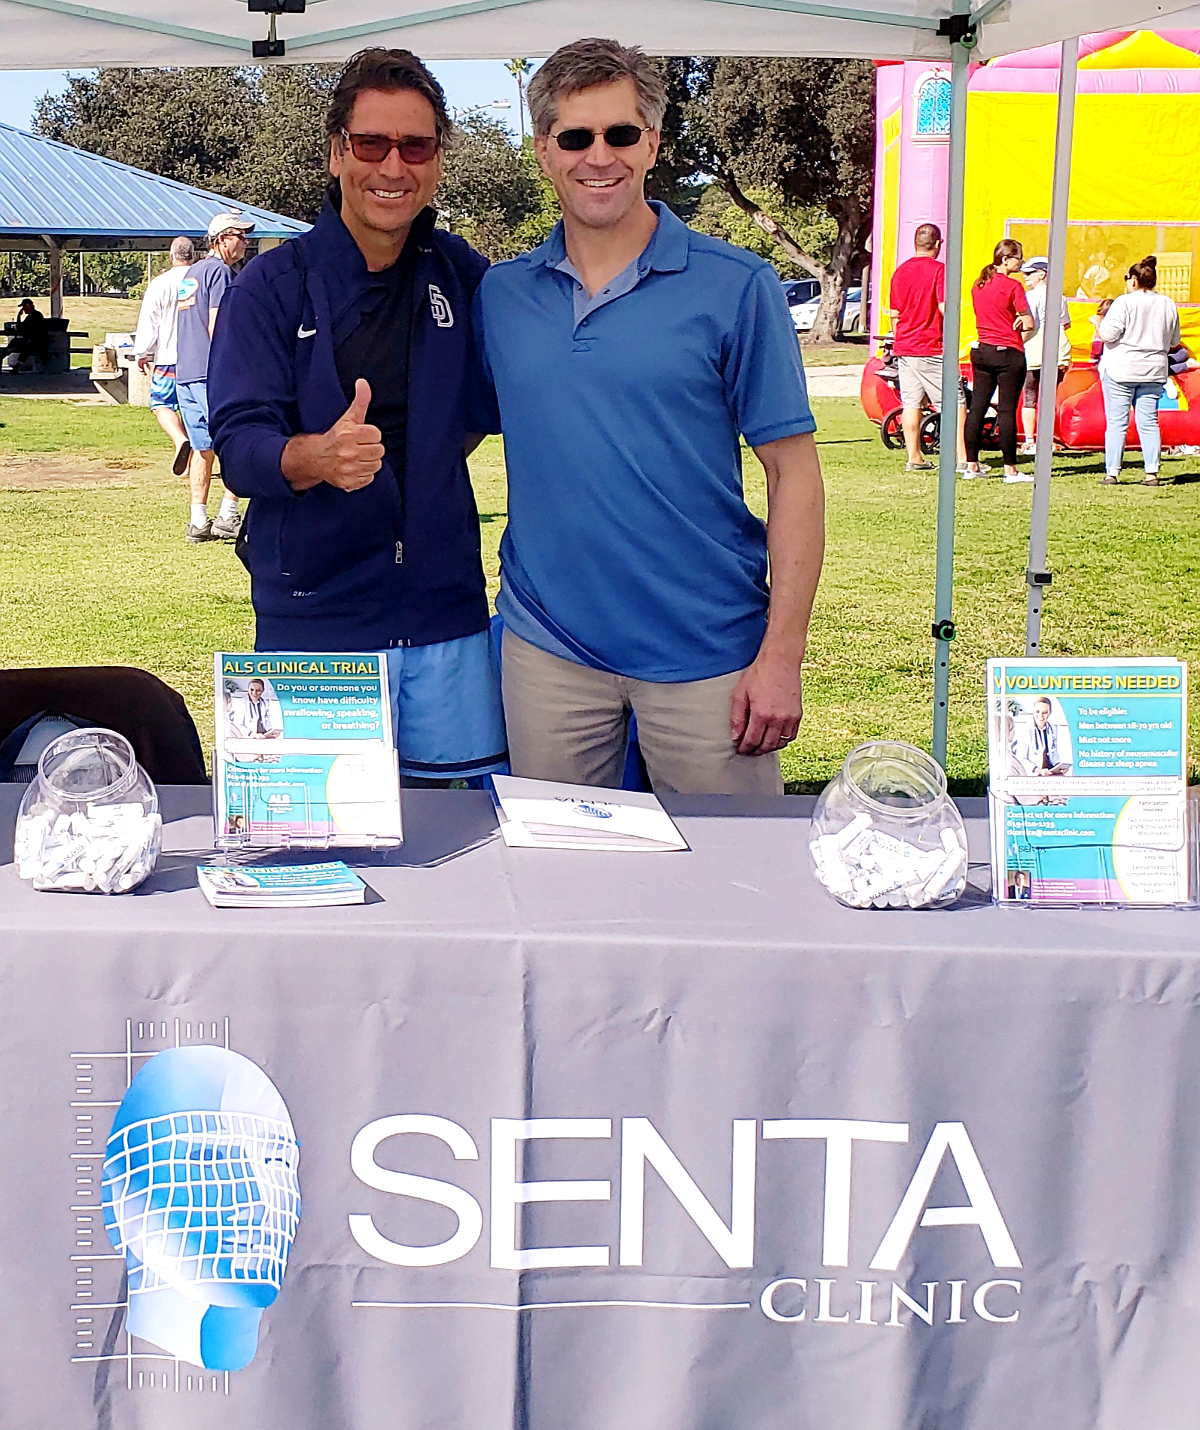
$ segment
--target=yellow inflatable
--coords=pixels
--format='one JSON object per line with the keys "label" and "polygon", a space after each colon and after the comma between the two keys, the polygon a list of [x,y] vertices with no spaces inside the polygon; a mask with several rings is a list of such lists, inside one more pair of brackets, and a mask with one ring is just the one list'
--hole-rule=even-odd
{"label": "yellow inflatable", "polygon": [[[1071,182],[1065,289],[1073,318],[1070,334],[1075,362],[1088,362],[1093,333],[1092,318],[1101,299],[1122,292],[1127,266],[1151,252],[1158,257],[1159,286],[1180,304],[1184,342],[1200,358],[1200,31],[1137,31],[1085,36],[1081,48]],[[1021,240],[1027,258],[1046,255],[1054,157],[1058,47],[1054,46],[1006,57],[975,69],[969,90],[964,234],[963,357],[976,334],[968,287],[1003,236]],[[912,253],[912,233],[921,221],[945,222],[949,79],[944,68],[909,63],[880,66],[877,86],[879,117],[873,269],[876,332],[886,331],[886,294],[892,271]]]}

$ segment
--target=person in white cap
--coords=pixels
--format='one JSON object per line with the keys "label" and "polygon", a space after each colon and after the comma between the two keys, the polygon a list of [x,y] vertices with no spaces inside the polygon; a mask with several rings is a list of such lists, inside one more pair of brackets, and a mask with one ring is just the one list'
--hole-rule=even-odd
{"label": "person in white cap", "polygon": [[[1033,455],[1036,451],[1036,414],[1043,357],[1043,344],[1047,290],[1048,259],[1036,256],[1023,264],[1021,272],[1025,277],[1029,308],[1035,324],[1033,334],[1027,338],[1025,349],[1027,372],[1023,392],[1023,425],[1025,440],[1020,450],[1023,455]],[[1062,297],[1060,323],[1057,327],[1057,383],[1061,384],[1071,363],[1071,344],[1068,335],[1071,319],[1067,298]],[[1033,481],[1027,473],[1021,473],[1024,480]]]}
{"label": "person in white cap", "polygon": [[201,542],[216,539],[235,540],[242,522],[236,498],[226,489],[216,521],[208,520],[207,505],[214,461],[213,443],[209,431],[207,380],[212,333],[221,299],[234,278],[233,267],[245,254],[248,233],[254,228],[253,222],[236,213],[219,213],[208,225],[209,256],[190,267],[179,288],[177,310],[176,387],[181,414],[193,454],[189,468],[191,508],[185,535],[188,542]]}

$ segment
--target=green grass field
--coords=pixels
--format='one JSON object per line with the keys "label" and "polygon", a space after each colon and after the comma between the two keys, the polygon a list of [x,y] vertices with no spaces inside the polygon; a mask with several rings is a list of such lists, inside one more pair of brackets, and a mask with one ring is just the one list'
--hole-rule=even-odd
{"label": "green grass field", "polygon": [[[103,341],[107,332],[135,331],[141,301],[133,299],[67,296],[63,299],[63,316],[67,319],[71,332],[87,332],[87,338],[72,338],[72,345],[77,348],[89,348],[88,353],[78,352],[72,355],[71,364],[74,368],[91,366],[90,347]],[[2,305],[4,319],[15,318],[18,299],[10,299]],[[50,316],[50,299],[46,294],[33,300],[42,313]]]}
{"label": "green grass field", "polygon": [[[135,331],[141,300],[115,298],[66,296],[63,301],[63,314],[68,320],[72,331],[87,332],[87,339],[73,339],[73,345],[80,348],[102,342],[107,332]],[[865,362],[869,351],[866,337],[856,336],[835,343],[803,348],[807,366],[847,365]],[[72,356],[72,367],[90,366],[90,354],[77,353]],[[50,310],[49,296],[34,298],[39,310],[48,315]],[[12,300],[13,313],[15,318],[16,300]]]}
{"label": "green grass field", "polygon": [[[166,446],[148,410],[0,399],[0,645],[7,665],[128,663],[151,670],[185,694],[206,744],[211,740],[211,652],[250,647],[254,632],[246,576],[226,544],[185,545],[186,492],[165,466]],[[807,712],[799,740],[785,753],[785,775],[795,788],[826,781],[858,740],[886,734],[928,745],[930,729],[936,475],[906,475],[851,399],[815,402],[828,496],[828,555],[812,629],[805,687]],[[1164,462],[1164,486],[1142,489],[1129,467],[1127,485],[1099,487],[1100,458],[1078,455],[1061,460],[1053,488],[1050,553],[1055,580],[1043,617],[1046,655],[1172,655],[1200,661],[1197,583],[1200,572],[1200,458]],[[986,657],[1021,653],[1027,597],[1024,584],[1031,487],[982,481],[959,485],[955,613],[960,634],[952,647],[952,696],[948,772],[960,792],[981,788],[985,766],[983,676]],[[497,549],[507,512],[500,440],[489,438],[472,459],[490,593],[497,587]],[[764,511],[762,475],[750,454],[746,461],[748,497],[754,510]],[[58,484],[47,487],[43,461]]]}

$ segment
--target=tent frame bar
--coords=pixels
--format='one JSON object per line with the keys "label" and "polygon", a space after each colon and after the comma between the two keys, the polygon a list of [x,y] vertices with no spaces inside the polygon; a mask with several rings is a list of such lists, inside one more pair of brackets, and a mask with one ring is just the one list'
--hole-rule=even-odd
{"label": "tent frame bar", "polygon": [[[934,690],[932,753],[944,769],[947,755],[949,680],[949,644],[956,632],[953,617],[953,574],[957,464],[957,427],[961,378],[959,360],[962,325],[964,197],[968,79],[970,71],[969,49],[959,42],[952,45],[951,103],[947,231],[945,238],[945,299],[943,325],[943,358],[938,485],[935,607],[932,632],[935,642]],[[956,13],[969,14],[969,0],[955,0]]]}
{"label": "tent frame bar", "polygon": [[96,22],[213,45],[225,49],[240,50],[249,53],[251,41],[159,21],[105,11],[89,6],[75,3],[71,0],[6,0],[9,3]]}
{"label": "tent frame bar", "polygon": [[1039,383],[1034,484],[1026,578],[1028,594],[1025,654],[1030,658],[1041,655],[1041,624],[1043,600],[1052,578],[1046,567],[1057,382],[1057,355],[1061,327],[1060,316],[1064,285],[1079,44],[1077,37],[1063,42],[1059,75],[1055,158],[1047,253],[1046,299],[1042,327],[1042,364]]}
{"label": "tent frame bar", "polygon": [[[458,3],[331,30],[296,36],[285,41],[292,51],[297,51],[354,38],[526,5],[530,0],[464,0]],[[114,26],[161,34],[240,52],[250,52],[252,40],[104,10],[70,0],[9,0],[10,3]],[[873,9],[849,9],[815,0],[708,0],[712,3],[907,29],[929,30],[935,36],[942,30],[944,17],[908,15]],[[1007,0],[988,0],[976,13],[971,11],[969,0],[955,0],[952,14],[967,17],[972,28]]]}

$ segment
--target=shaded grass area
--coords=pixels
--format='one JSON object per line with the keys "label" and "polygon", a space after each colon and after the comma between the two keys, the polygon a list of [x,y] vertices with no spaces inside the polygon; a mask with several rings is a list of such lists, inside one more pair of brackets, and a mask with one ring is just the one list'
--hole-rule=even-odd
{"label": "shaded grass area", "polygon": [[[100,297],[78,297],[69,295],[63,298],[63,313],[72,332],[87,332],[87,339],[72,338],[72,346],[81,348],[103,342],[106,332],[133,332],[136,328],[141,300]],[[71,360],[71,367],[90,367],[90,353],[73,353]],[[18,299],[10,299],[1,304],[4,319],[15,318]],[[36,307],[47,317],[50,313],[50,299],[47,295],[33,298]]]}
{"label": "shaded grass area", "polygon": [[864,364],[870,355],[871,348],[867,338],[851,336],[831,343],[811,344],[801,342],[802,354],[806,368],[816,367],[858,365]]}
{"label": "shaded grass area", "polygon": [[[185,545],[186,492],[166,468],[166,446],[148,410],[0,399],[0,484],[21,478],[4,472],[4,457],[64,452],[118,463],[102,484],[62,490],[0,488],[0,648],[8,665],[125,663],[152,670],[185,695],[207,748],[212,739],[211,653],[249,647],[254,637],[247,578],[227,544]],[[850,746],[872,736],[899,737],[927,747],[931,728],[932,642],[936,474],[904,474],[902,460],[884,450],[853,398],[815,402],[828,495],[828,555],[812,629],[805,684],[806,716],[800,737],[783,757],[790,788],[816,788],[835,773]],[[1200,460],[1165,461],[1163,487],[1142,489],[1132,468],[1121,487],[1099,487],[1100,458],[1080,454],[1056,464],[1049,553],[1056,578],[1045,608],[1043,649],[1048,656],[1169,655],[1200,660],[1197,584],[1200,567]],[[949,775],[958,793],[980,791],[986,766],[983,696],[984,662],[989,655],[1017,655],[1023,650],[1026,598],[1024,582],[1031,488],[981,481],[959,484],[955,616],[960,634],[952,647]],[[489,592],[494,597],[507,503],[500,440],[488,439],[472,458]],[[766,512],[758,462],[746,454],[748,500],[756,512]],[[1191,749],[1200,723],[1193,712]]]}

